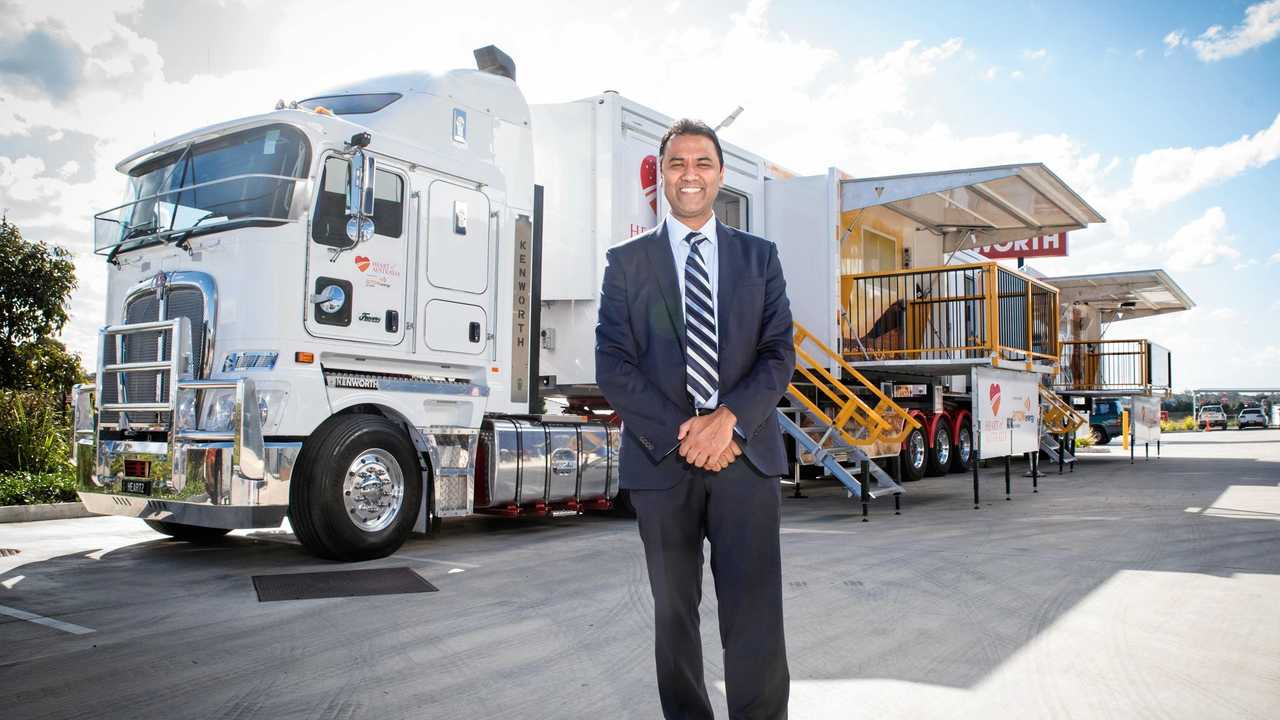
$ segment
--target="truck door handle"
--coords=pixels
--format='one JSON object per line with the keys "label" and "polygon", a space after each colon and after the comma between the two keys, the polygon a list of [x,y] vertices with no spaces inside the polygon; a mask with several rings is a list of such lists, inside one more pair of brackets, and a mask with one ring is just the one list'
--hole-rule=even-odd
{"label": "truck door handle", "polygon": [[469,323],[469,340],[473,343],[478,343],[481,339],[481,323],[474,321]]}
{"label": "truck door handle", "polygon": [[399,315],[397,310],[386,310],[384,326],[386,332],[395,333],[399,331]]}

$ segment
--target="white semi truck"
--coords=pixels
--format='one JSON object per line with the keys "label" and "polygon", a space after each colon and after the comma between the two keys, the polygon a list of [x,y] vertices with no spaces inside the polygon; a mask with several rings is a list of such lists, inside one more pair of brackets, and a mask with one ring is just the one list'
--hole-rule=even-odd
{"label": "white semi truck", "polygon": [[[214,537],[235,528],[277,527],[287,515],[299,540],[314,554],[348,561],[383,556],[443,518],[480,514],[578,513],[617,503],[619,428],[594,384],[594,322],[606,248],[653,226],[666,211],[657,184],[657,142],[671,119],[611,91],[571,103],[529,107],[517,86],[512,60],[492,46],[475,51],[478,69],[378,78],[167,140],[128,157],[116,167],[128,178],[127,202],[94,216],[95,248],[111,265],[95,383],[75,390],[75,457],[82,501],[93,512],[140,517],[161,532],[188,540]],[[956,265],[917,272],[909,268],[963,258],[966,243],[1016,239],[1081,227],[1100,218],[1045,168],[1035,165],[857,181],[838,171],[798,178],[740,147],[725,143],[726,179],[715,210],[721,221],[776,241],[786,271],[802,360],[791,396],[796,460],[823,466],[864,499],[872,493],[838,462],[903,454],[905,477],[916,477],[943,442],[968,454],[967,386],[946,380],[979,364],[1041,372],[1042,337],[1057,337],[1039,318],[1057,317],[1056,299],[996,266]],[[544,415],[544,396],[561,400],[567,414]],[[883,488],[901,489],[873,466]],[[929,464],[953,470],[946,453]]]}

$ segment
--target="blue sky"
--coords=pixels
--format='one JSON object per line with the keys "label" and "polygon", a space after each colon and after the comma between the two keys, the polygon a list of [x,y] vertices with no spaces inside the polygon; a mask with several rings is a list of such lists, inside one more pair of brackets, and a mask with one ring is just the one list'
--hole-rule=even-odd
{"label": "blue sky", "polygon": [[[392,72],[470,66],[472,48],[495,43],[515,57],[523,90],[531,102],[558,102],[614,88],[667,114],[721,118],[740,103],[747,109],[725,138],[802,173],[834,166],[864,176],[1026,161],[1044,161],[1111,221],[1073,236],[1071,258],[1036,263],[1047,274],[1165,267],[1200,305],[1190,313],[1112,326],[1108,336],[1146,336],[1175,350],[1177,385],[1280,384],[1280,211],[1274,198],[1280,179],[1280,0],[1209,3],[949,3],[727,0],[667,0],[639,5],[570,2],[414,3],[367,2],[354,14],[349,4],[327,0],[101,0],[0,0],[0,202],[28,233],[74,249],[81,279],[65,340],[92,362],[95,329],[103,320],[105,273],[101,261],[88,252],[91,213],[117,203],[123,186],[113,163],[146,144],[209,123],[268,110],[278,98],[295,99],[343,82]],[[377,53],[337,53],[352,36],[377,38]]]}

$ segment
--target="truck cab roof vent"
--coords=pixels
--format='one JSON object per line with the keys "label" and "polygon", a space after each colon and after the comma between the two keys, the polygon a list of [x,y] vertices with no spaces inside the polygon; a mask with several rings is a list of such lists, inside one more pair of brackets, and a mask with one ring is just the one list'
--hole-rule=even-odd
{"label": "truck cab roof vent", "polygon": [[511,57],[492,44],[473,51],[477,66],[480,71],[505,77],[515,82],[516,78],[516,71],[515,64]]}

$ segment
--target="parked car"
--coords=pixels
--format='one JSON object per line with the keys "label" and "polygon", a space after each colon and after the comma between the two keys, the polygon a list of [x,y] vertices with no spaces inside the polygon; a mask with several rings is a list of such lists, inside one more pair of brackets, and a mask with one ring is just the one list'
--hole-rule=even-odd
{"label": "parked car", "polygon": [[1107,445],[1114,437],[1120,437],[1122,433],[1122,423],[1121,419],[1123,408],[1121,401],[1113,399],[1094,399],[1089,416],[1091,435],[1096,445]]}
{"label": "parked car", "polygon": [[1225,430],[1228,426],[1228,419],[1221,405],[1205,405],[1200,408],[1197,418],[1197,425],[1201,428],[1205,427],[1206,423],[1212,428],[1216,428]]}
{"label": "parked car", "polygon": [[1267,419],[1261,408],[1255,407],[1251,407],[1242,409],[1237,418],[1237,425],[1238,429],[1242,430],[1248,427],[1252,427],[1267,428]]}

